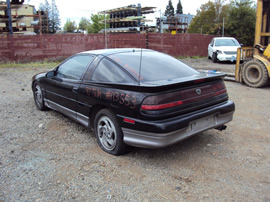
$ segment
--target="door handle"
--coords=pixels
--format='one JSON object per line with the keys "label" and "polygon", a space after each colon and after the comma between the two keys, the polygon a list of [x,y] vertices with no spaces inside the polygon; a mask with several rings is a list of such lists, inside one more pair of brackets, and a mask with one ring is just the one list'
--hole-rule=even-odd
{"label": "door handle", "polygon": [[77,87],[73,87],[72,90],[73,93],[78,93],[78,89],[80,88]]}

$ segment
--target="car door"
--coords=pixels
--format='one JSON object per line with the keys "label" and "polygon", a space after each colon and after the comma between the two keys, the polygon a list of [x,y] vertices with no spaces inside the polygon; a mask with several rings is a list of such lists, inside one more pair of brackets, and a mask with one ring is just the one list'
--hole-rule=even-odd
{"label": "car door", "polygon": [[72,118],[76,119],[77,103],[77,92],[79,88],[81,82],[81,78],[86,69],[93,59],[94,56],[87,54],[79,54],[69,58],[61,64],[58,67],[55,71],[54,76],[47,79],[47,85],[46,96],[47,102],[50,107],[55,109]]}

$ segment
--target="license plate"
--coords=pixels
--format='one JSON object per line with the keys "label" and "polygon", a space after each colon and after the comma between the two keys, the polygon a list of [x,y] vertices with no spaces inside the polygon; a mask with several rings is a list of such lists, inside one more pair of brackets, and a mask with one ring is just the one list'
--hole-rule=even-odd
{"label": "license plate", "polygon": [[192,122],[191,121],[190,127],[191,125],[191,130],[195,130],[196,131],[198,130],[210,128],[216,125],[216,120],[215,115],[210,115],[212,116],[209,116],[196,120]]}

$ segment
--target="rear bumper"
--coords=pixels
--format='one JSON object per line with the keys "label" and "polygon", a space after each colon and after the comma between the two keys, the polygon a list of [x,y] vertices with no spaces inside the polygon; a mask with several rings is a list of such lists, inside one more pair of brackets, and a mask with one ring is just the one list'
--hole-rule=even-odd
{"label": "rear bumper", "polygon": [[[194,114],[183,117],[177,117],[176,119],[163,121],[162,123],[150,122],[145,123],[145,127],[148,128],[152,125],[152,128],[159,128],[158,133],[156,130],[152,131],[146,130],[147,131],[137,130],[133,128],[122,127],[124,138],[124,142],[129,145],[138,147],[151,148],[160,148],[168,146],[183,140],[187,138],[209,129],[216,128],[225,124],[229,122],[233,119],[233,115],[235,107],[233,101],[228,101],[228,102],[210,109],[196,113],[194,116]],[[175,128],[175,125],[179,127],[175,130],[168,132],[168,128]]]}

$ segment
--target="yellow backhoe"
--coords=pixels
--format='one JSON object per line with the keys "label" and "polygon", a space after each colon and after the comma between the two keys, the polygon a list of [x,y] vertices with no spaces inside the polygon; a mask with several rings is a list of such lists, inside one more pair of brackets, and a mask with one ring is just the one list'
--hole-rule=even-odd
{"label": "yellow backhoe", "polygon": [[270,0],[257,0],[256,26],[255,33],[255,38],[254,47],[244,47],[238,48],[237,52],[237,56],[235,74],[235,80],[239,82],[243,83],[251,87],[257,88],[266,86],[270,84],[270,24]]}

